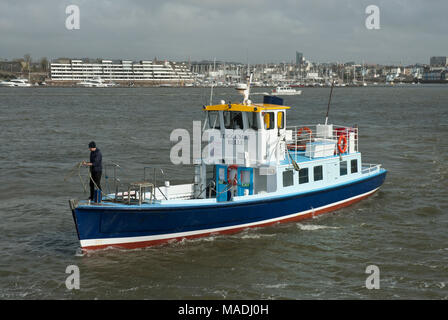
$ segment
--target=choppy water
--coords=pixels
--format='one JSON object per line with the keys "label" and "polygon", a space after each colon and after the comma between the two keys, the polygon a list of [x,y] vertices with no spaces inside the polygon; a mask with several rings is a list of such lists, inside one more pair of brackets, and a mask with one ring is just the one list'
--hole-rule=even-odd
{"label": "choppy water", "polygon": [[[110,249],[87,254],[78,254],[79,245],[68,204],[69,197],[87,198],[76,175],[66,183],[63,178],[77,162],[89,158],[88,142],[95,139],[106,161],[115,161],[122,166],[122,182],[142,177],[144,165],[162,165],[172,183],[191,181],[192,168],[174,166],[169,161],[169,134],[174,127],[192,130],[192,120],[203,120],[201,106],[209,100],[209,89],[189,88],[118,88],[96,89],[66,88],[0,88],[0,299],[416,299],[448,299],[448,86],[409,86],[401,87],[335,88],[330,119],[332,123],[349,125],[358,124],[360,131],[360,145],[364,162],[381,163],[389,171],[385,184],[375,195],[355,205],[311,220],[250,230],[231,236],[218,236],[143,249],[125,251]],[[324,122],[329,89],[305,88],[302,96],[287,97],[284,102],[295,107],[289,112],[288,125]],[[77,265],[80,270],[80,289],[69,291],[65,285],[67,265]],[[377,265],[380,270],[380,290],[365,289],[367,265]],[[215,103],[222,99],[240,100],[233,89],[214,89]]]}

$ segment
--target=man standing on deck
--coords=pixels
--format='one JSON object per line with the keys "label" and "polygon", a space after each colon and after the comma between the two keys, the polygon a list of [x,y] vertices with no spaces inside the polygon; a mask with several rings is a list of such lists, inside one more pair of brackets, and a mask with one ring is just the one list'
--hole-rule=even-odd
{"label": "man standing on deck", "polygon": [[83,161],[83,165],[91,167],[90,168],[91,177],[90,182],[90,195],[89,200],[93,200],[94,198],[95,185],[102,191],[100,181],[101,183],[102,169],[102,155],[100,149],[96,148],[96,143],[93,141],[91,141],[88,146],[91,152],[90,155],[90,162]]}

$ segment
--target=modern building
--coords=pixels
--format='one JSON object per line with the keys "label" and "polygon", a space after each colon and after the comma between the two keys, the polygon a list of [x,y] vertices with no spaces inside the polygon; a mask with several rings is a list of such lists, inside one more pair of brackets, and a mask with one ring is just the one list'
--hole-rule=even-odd
{"label": "modern building", "polygon": [[299,52],[296,51],[296,65],[302,65],[303,63],[303,53]]}
{"label": "modern building", "polygon": [[93,62],[75,59],[70,60],[61,60],[50,63],[50,80],[57,84],[77,82],[85,80],[97,79],[99,78],[104,81],[111,81],[126,84],[132,83],[136,85],[141,84],[155,85],[169,83],[169,84],[180,85],[193,82],[193,76],[186,64],[173,62],[147,61],[134,62],[130,60],[105,60]]}
{"label": "modern building", "polygon": [[434,56],[430,58],[430,66],[442,66],[440,67],[448,66],[448,57],[444,56]]}

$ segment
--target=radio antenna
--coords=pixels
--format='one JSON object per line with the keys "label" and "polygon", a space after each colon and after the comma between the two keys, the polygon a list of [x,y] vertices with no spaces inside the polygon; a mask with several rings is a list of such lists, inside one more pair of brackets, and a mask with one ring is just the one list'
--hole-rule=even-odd
{"label": "radio antenna", "polygon": [[216,62],[216,58],[215,56],[214,61],[213,78],[211,86],[210,99],[210,105],[212,105],[213,93],[213,88],[215,81],[215,74]]}
{"label": "radio antenna", "polygon": [[325,121],[325,125],[327,125],[328,121],[329,114],[330,108],[331,99],[334,85],[334,81],[332,81],[332,83],[330,93],[327,109],[326,117]]}

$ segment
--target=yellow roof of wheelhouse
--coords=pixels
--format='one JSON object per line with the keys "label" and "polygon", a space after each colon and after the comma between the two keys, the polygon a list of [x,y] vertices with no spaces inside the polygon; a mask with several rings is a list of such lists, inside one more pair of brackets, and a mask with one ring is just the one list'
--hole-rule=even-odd
{"label": "yellow roof of wheelhouse", "polygon": [[289,106],[285,106],[272,104],[262,104],[264,103],[257,104],[253,104],[249,105],[234,103],[236,104],[224,104],[205,106],[203,108],[204,111],[231,111],[254,112],[259,112],[271,110],[279,110],[290,109],[290,107]]}

